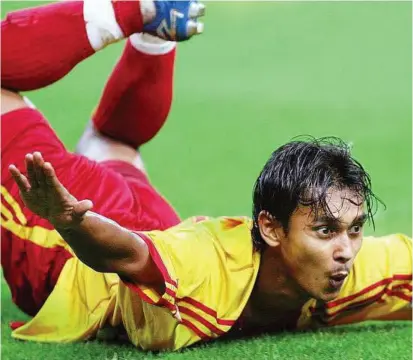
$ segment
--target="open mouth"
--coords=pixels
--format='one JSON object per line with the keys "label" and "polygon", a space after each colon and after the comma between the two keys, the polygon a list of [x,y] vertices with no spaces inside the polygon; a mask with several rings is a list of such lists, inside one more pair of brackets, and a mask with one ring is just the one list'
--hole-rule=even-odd
{"label": "open mouth", "polygon": [[346,272],[342,272],[331,275],[329,278],[329,284],[332,288],[336,289],[340,289],[349,273]]}

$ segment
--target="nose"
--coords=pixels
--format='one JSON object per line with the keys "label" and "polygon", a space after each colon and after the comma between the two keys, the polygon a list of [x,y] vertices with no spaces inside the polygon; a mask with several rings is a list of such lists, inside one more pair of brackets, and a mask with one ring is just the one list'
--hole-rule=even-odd
{"label": "nose", "polygon": [[346,235],[343,235],[338,241],[334,252],[333,255],[334,260],[342,264],[344,264],[351,260],[353,257],[354,253],[351,239]]}

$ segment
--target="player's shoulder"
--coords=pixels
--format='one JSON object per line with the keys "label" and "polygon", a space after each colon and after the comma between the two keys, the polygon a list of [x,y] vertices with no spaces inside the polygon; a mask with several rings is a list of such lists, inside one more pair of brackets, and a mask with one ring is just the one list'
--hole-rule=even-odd
{"label": "player's shoulder", "polygon": [[194,226],[200,224],[208,226],[215,225],[220,230],[227,230],[232,229],[241,225],[247,226],[251,226],[252,222],[252,218],[245,216],[222,216],[218,217],[202,216],[193,216],[183,221],[175,227],[179,228],[187,226]]}
{"label": "player's shoulder", "polygon": [[254,250],[251,235],[251,227],[252,223],[250,218],[241,216],[229,217],[209,217],[199,216],[190,218],[175,226],[164,231],[154,231],[147,233],[157,247],[164,247],[170,255],[175,257],[180,258],[179,262],[184,262],[190,267],[204,270],[205,266],[226,267],[235,268],[253,263]]}
{"label": "player's shoulder", "polygon": [[385,260],[392,262],[397,262],[401,260],[401,258],[407,257],[411,257],[412,243],[412,239],[404,234],[397,233],[379,237],[369,236],[364,238],[362,246],[358,255],[355,262],[362,263],[365,267],[368,263],[372,263],[375,267],[377,263],[381,263]]}
{"label": "player's shoulder", "polygon": [[350,273],[341,290],[339,298],[329,303],[328,307],[330,312],[338,314],[343,309],[349,309],[353,307],[366,306],[374,302],[385,293],[387,288],[403,285],[407,282],[411,282],[412,274],[412,240],[408,236],[401,234],[393,234],[379,237],[368,236],[364,238],[362,246],[354,262]]}
{"label": "player's shoulder", "polygon": [[165,236],[171,235],[171,237],[188,238],[192,239],[195,237],[205,241],[223,241],[229,238],[237,237],[241,243],[243,238],[247,241],[251,240],[250,232],[252,225],[252,221],[249,217],[241,216],[227,216],[217,217],[195,216],[185,220],[179,224],[163,232]]}
{"label": "player's shoulder", "polygon": [[193,226],[200,240],[213,244],[215,250],[223,252],[227,254],[235,254],[243,251],[252,252],[252,242],[251,235],[252,221],[250,218],[243,216],[221,216],[223,217],[209,218],[201,218],[197,217],[191,221],[195,221]]}
{"label": "player's shoulder", "polygon": [[345,287],[342,292],[356,293],[364,291],[364,289],[376,289],[380,285],[385,285],[396,280],[400,280],[411,279],[412,269],[412,240],[408,236],[401,234],[393,234],[385,236],[375,237],[371,236],[363,238],[363,244],[359,253],[356,258]]}
{"label": "player's shoulder", "polygon": [[198,221],[199,225],[206,228],[216,236],[224,236],[231,232],[238,232],[242,233],[246,231],[250,232],[252,225],[252,221],[249,217],[243,216],[220,216],[222,217],[210,218],[205,218],[204,220]]}

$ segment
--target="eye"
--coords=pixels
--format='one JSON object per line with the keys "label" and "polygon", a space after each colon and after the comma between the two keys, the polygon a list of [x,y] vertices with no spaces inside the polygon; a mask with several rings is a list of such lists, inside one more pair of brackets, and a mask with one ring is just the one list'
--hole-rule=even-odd
{"label": "eye", "polygon": [[315,227],[314,229],[318,236],[322,237],[323,238],[328,238],[332,236],[333,233],[334,235],[334,229],[331,228],[327,226],[318,226],[320,227]]}
{"label": "eye", "polygon": [[362,225],[354,225],[350,228],[349,233],[353,235],[357,235],[361,233],[362,229]]}

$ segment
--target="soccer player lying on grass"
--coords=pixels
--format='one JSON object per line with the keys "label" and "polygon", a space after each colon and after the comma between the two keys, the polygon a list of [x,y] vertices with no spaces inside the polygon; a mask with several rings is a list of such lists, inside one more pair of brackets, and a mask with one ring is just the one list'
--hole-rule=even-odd
{"label": "soccer player lying on grass", "polygon": [[[15,91],[2,91],[2,227],[2,266],[15,303],[34,318],[13,332],[15,339],[58,342],[92,339],[108,326],[125,333],[132,343],[144,349],[176,349],[231,333],[235,335],[286,329],[299,329],[356,322],[371,319],[411,319],[411,240],[402,235],[362,239],[365,219],[371,218],[375,202],[368,174],[352,159],[346,146],[339,141],[292,142],[276,150],[262,171],[255,185],[253,220],[243,217],[209,218],[197,217],[181,223],[173,210],[150,185],[143,172],[136,148],[153,136],[163,123],[169,110],[173,53],[158,54],[174,44],[146,44],[142,37],[132,36],[106,87],[90,127],[77,148],[85,155],[68,153],[40,113],[30,108],[16,92],[47,85],[59,79],[83,58],[90,38],[80,32],[83,8],[75,2],[44,7],[9,17],[2,25],[3,44],[2,85]],[[66,16],[75,17],[67,25],[66,33],[77,34],[76,39],[64,44],[72,50],[54,53],[48,46],[58,46],[60,42],[42,28],[58,13],[62,25]],[[29,39],[25,53],[19,45],[9,54],[17,35]],[[28,50],[39,35],[47,35],[50,41],[37,43],[42,50]],[[35,16],[37,21],[28,24],[24,16]],[[47,62],[47,56],[59,57],[59,61]],[[128,6],[118,0],[113,6]],[[20,26],[12,26],[20,19]]]}
{"label": "soccer player lying on grass", "polygon": [[[176,349],[198,341],[215,338],[229,331],[243,333],[351,323],[369,319],[411,319],[411,240],[404,236],[396,235],[379,238],[363,238],[363,224],[371,215],[373,198],[367,173],[350,156],[345,146],[314,141],[310,142],[292,142],[276,150],[264,168],[255,185],[253,221],[239,216],[215,219],[195,218],[164,231],[131,231],[91,211],[93,204],[90,200],[77,200],[59,181],[51,164],[44,161],[39,152],[26,155],[27,178],[14,166],[9,167],[26,206],[36,214],[48,220],[73,250],[75,265],[64,268],[55,288],[39,313],[17,337],[44,340],[70,340],[71,328],[89,336],[106,323],[115,326],[123,326],[132,342],[146,349]],[[121,281],[110,280],[110,275],[93,272],[90,268],[106,273],[117,273]],[[81,303],[80,298],[87,299],[87,304]]]}

